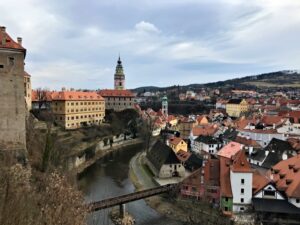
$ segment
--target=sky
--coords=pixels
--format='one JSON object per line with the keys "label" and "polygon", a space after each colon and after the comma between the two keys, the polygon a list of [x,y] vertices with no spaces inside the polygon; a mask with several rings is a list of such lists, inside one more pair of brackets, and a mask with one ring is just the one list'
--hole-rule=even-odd
{"label": "sky", "polygon": [[300,61],[300,0],[294,0],[130,0],[88,0],[84,1],[72,0],[12,0],[8,1],[0,0],[0,25],[6,26],[7,31],[15,41],[18,36],[23,37],[23,45],[27,50],[25,70],[32,75],[33,88],[39,87],[59,90],[63,87],[69,88],[96,89],[113,88],[113,78],[118,57],[120,53],[123,64],[126,80],[126,88],[133,88],[143,86],[159,86],[182,85],[194,83],[204,83],[280,70],[299,69]]}

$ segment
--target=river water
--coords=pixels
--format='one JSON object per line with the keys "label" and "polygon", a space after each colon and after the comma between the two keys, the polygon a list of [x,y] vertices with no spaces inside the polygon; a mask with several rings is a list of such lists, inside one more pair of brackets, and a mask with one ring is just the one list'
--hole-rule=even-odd
{"label": "river water", "polygon": [[[131,159],[136,153],[140,151],[140,147],[128,147],[125,149],[111,154],[100,160],[86,171],[79,181],[79,187],[84,193],[87,202],[99,200],[120,195],[134,192],[135,189],[128,176],[129,168],[129,163]],[[139,200],[137,201],[126,204],[126,209],[136,220],[136,225],[180,225],[181,223],[167,218],[159,214],[146,204],[144,200]],[[108,216],[110,209],[106,209],[94,213],[89,216],[88,221],[88,225],[112,225],[113,223],[109,220]]]}

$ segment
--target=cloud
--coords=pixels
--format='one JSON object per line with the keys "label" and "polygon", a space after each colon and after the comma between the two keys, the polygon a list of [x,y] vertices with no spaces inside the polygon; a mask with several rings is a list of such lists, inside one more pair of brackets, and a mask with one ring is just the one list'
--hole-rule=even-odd
{"label": "cloud", "polygon": [[10,4],[0,3],[1,25],[5,25],[12,37],[22,36],[24,45],[27,49],[26,68],[32,77],[34,87],[43,86],[59,89],[63,86],[79,88],[112,88],[114,70],[119,51],[123,61],[126,77],[126,83],[129,88],[144,85],[171,85],[179,82],[183,83],[208,82],[214,80],[283,69],[299,69],[300,49],[298,38],[300,34],[300,2],[292,0],[255,0],[251,1],[237,0],[168,0],[164,1],[134,0],[90,1],[88,5],[78,1],[11,0]]}
{"label": "cloud", "polygon": [[140,22],[135,25],[135,29],[140,32],[149,32],[160,33],[160,30],[153,24],[148,22],[142,21]]}

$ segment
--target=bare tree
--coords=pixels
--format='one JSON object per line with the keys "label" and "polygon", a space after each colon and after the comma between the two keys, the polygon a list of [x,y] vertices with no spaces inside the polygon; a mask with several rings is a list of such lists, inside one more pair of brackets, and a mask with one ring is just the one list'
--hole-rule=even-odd
{"label": "bare tree", "polygon": [[37,98],[38,104],[38,110],[40,111],[42,109],[43,105],[46,107],[47,107],[47,100],[48,102],[47,95],[48,91],[47,89],[37,88],[36,91]]}

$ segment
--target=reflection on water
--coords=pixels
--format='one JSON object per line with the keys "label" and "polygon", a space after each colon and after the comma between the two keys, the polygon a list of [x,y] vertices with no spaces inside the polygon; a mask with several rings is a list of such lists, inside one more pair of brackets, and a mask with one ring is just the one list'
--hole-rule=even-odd
{"label": "reflection on water", "polygon": [[[129,178],[128,179],[129,163],[131,158],[140,150],[140,146],[138,147],[129,147],[122,151],[117,152],[112,155],[110,155],[99,161],[94,165],[83,175],[79,181],[79,188],[84,192],[87,202],[94,201],[129,193],[134,192],[134,187]],[[160,215],[154,210],[148,206],[146,204],[144,200],[139,200],[137,201],[126,204],[126,210],[135,217],[137,225],[179,225],[180,223],[171,220]],[[94,212],[89,218],[89,225],[109,225],[113,223],[108,218],[109,209]]]}

